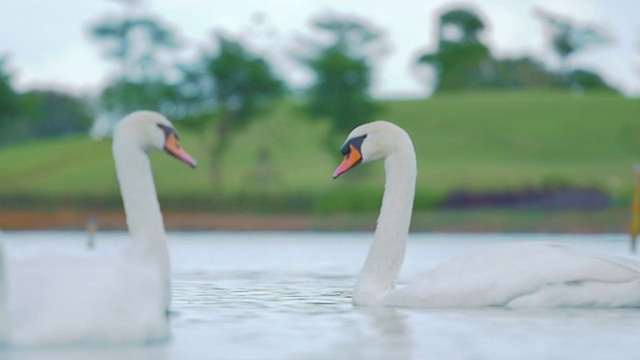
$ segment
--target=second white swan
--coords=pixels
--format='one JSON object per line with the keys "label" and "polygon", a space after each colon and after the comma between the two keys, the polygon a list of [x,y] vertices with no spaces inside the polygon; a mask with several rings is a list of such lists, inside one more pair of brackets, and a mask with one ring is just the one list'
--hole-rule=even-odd
{"label": "second white swan", "polygon": [[559,244],[547,243],[516,243],[490,246],[481,251],[461,256],[440,266],[423,276],[419,281],[399,289],[394,285],[403,261],[410,224],[417,174],[416,157],[411,139],[403,129],[389,122],[377,121],[357,127],[349,134],[342,148],[344,159],[332,176],[336,178],[360,164],[384,159],[386,179],[384,195],[373,242],[354,289],[353,302],[357,305],[372,306],[441,307],[478,307],[495,306],[518,307],[640,307],[640,262],[624,258],[585,255]]}
{"label": "second white swan", "polygon": [[147,152],[163,150],[195,168],[197,162],[179,145],[176,130],[164,116],[151,111],[138,111],[129,115],[118,124],[114,135],[113,154],[132,244],[123,256],[102,257],[94,253],[75,257],[63,257],[43,256],[25,259],[9,259],[2,270],[4,258],[0,258],[0,332],[3,337],[0,341],[14,345],[45,345],[113,343],[142,343],[166,340],[170,335],[167,313],[170,301],[170,268],[166,236]]}

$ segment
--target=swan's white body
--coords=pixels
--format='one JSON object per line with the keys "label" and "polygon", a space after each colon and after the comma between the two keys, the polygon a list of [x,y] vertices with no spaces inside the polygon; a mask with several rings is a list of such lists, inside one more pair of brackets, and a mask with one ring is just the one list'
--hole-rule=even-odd
{"label": "swan's white body", "polygon": [[378,121],[363,125],[353,130],[343,148],[345,159],[333,176],[337,177],[360,163],[384,159],[386,176],[385,191],[374,239],[354,289],[353,302],[358,305],[372,306],[441,307],[475,307],[496,306],[519,307],[640,307],[640,262],[631,259],[584,255],[562,245],[547,243],[516,243],[490,246],[481,251],[462,256],[442,265],[425,275],[418,281],[397,290],[395,284],[403,259],[410,224],[417,172],[415,154],[411,140],[404,130],[388,122]]}
{"label": "swan's white body", "polygon": [[[172,130],[171,123],[159,114],[145,111],[133,113],[121,121],[114,136],[113,153],[132,242],[127,252],[119,257],[101,257],[97,254],[89,253],[82,257],[44,257],[8,261],[6,268],[6,285],[2,290],[0,305],[5,302],[5,342],[15,345],[41,345],[103,343],[134,343],[165,340],[170,334],[167,313],[170,296],[170,269],[166,237],[147,151],[163,150],[169,137],[168,130]],[[195,167],[195,161],[178,147],[176,156]]]}

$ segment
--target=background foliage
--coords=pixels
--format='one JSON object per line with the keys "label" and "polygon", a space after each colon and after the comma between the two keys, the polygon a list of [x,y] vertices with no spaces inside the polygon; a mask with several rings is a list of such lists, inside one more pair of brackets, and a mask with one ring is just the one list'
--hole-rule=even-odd
{"label": "background foliage", "polygon": [[[383,117],[405,127],[416,143],[420,172],[416,208],[432,209],[460,191],[493,193],[566,187],[595,189],[615,203],[624,203],[631,190],[630,170],[640,150],[639,100],[623,98],[596,73],[586,69],[570,69],[568,59],[585,49],[606,46],[610,38],[601,29],[545,13],[537,15],[550,28],[548,42],[564,66],[551,70],[532,55],[498,60],[492,53],[485,31],[487,21],[471,9],[459,6],[441,12],[433,49],[413,60],[415,66],[434,72],[434,97],[395,101],[372,98],[373,74],[389,47],[383,29],[356,17],[332,13],[317,17],[289,56],[305,65],[313,80],[303,89],[290,88],[262,53],[235,35],[218,32],[188,61],[177,56],[181,43],[178,29],[148,11],[100,18],[93,24],[90,32],[106,59],[118,66],[99,94],[78,97],[59,90],[15,91],[11,84],[12,73],[3,57],[0,68],[0,207],[65,206],[120,208],[110,150],[109,129],[127,112],[142,108],[160,111],[174,121],[181,131],[183,144],[200,160],[201,167],[193,173],[171,159],[156,160],[157,179],[163,202],[168,207],[225,211],[269,211],[319,213],[375,211],[379,205],[383,177],[381,164],[350,174],[351,181],[331,182],[331,173],[339,161],[338,146],[354,126]],[[102,141],[92,141],[86,135],[94,119],[106,119]]]}
{"label": "background foliage", "polygon": [[[393,119],[410,133],[415,143],[419,164],[417,209],[431,209],[455,190],[492,191],[518,190],[529,187],[538,189],[557,185],[599,189],[610,195],[615,203],[625,204],[631,193],[632,179],[630,172],[640,150],[635,134],[640,131],[637,115],[640,111],[640,101],[603,93],[576,98],[568,94],[544,91],[515,93],[473,92],[444,95],[428,100],[385,101],[382,118]],[[284,100],[271,111],[237,132],[221,161],[227,180],[224,187],[212,189],[206,163],[194,171],[161,153],[154,156],[154,168],[163,206],[224,211],[270,211],[319,213],[347,211],[377,211],[384,181],[382,164],[371,164],[366,177],[358,177],[359,168],[347,176],[358,178],[357,182],[333,181],[330,176],[342,157],[337,147],[331,154],[325,151],[323,137],[331,133],[327,124],[301,120],[296,105]],[[119,195],[108,140],[97,142],[82,136],[11,146],[0,153],[0,161],[6,170],[0,173],[0,198],[7,200],[20,193],[27,198],[49,198],[57,206],[65,199],[79,199],[101,207],[104,201],[119,209]],[[199,159],[206,158],[206,150],[198,147],[198,134],[182,131],[182,144]],[[266,170],[260,155],[265,147],[270,153],[270,167]],[[336,135],[336,141],[343,141],[344,135]]]}

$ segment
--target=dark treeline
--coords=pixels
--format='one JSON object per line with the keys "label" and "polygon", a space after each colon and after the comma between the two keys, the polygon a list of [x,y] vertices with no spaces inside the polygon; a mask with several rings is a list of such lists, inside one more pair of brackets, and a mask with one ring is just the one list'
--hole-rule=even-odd
{"label": "dark treeline", "polygon": [[0,59],[0,145],[14,143],[35,138],[49,137],[84,132],[92,125],[93,118],[84,100],[65,93],[53,90],[34,90],[23,93],[16,92],[11,85],[11,77],[6,68],[4,59]]}

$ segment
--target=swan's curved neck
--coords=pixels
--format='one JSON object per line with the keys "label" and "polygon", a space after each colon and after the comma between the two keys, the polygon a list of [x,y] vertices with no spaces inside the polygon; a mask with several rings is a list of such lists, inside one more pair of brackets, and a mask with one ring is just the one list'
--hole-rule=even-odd
{"label": "swan's curved neck", "polygon": [[151,165],[147,154],[140,149],[123,141],[115,140],[113,149],[117,175],[125,210],[127,224],[132,240],[132,245],[130,254],[152,260],[160,260],[163,264],[168,263],[168,257],[165,231],[152,173]]}
{"label": "swan's curved neck", "polygon": [[395,282],[404,259],[406,245],[411,219],[417,173],[415,153],[411,141],[407,138],[398,151],[385,159],[385,168],[386,178],[384,195],[375,233],[374,239],[354,290],[353,300],[357,304],[374,304],[395,288]]}

